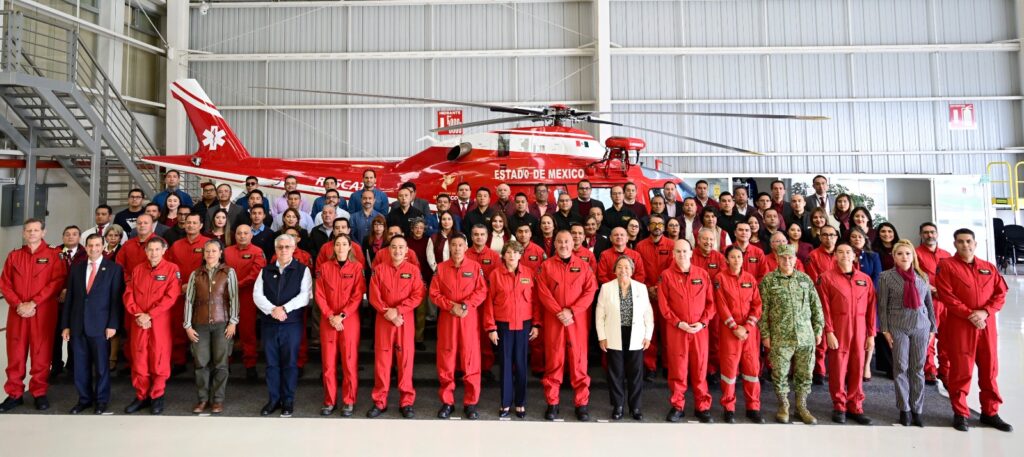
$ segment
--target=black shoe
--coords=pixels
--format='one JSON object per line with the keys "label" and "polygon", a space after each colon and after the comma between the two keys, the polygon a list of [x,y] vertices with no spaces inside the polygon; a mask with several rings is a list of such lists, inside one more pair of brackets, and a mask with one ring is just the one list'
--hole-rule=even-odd
{"label": "black shoe", "polygon": [[478,420],[479,416],[476,405],[464,405],[464,417],[469,420]]}
{"label": "black shoe", "polygon": [[997,429],[1004,432],[1013,432],[1013,427],[1001,419],[998,414],[992,415],[991,416],[982,414],[980,417],[980,423]]}
{"label": "black shoe", "polygon": [[454,406],[450,404],[442,404],[437,413],[437,417],[440,419],[449,419],[451,414],[453,411]]}
{"label": "black shoe", "polygon": [[925,384],[929,386],[933,386],[937,385],[937,380],[935,379],[926,379]]}
{"label": "black shoe", "polygon": [[185,372],[187,369],[186,365],[182,364],[180,365],[174,365],[172,368],[170,377],[175,377]]}
{"label": "black shoe", "polygon": [[611,417],[612,421],[617,421],[622,419],[624,415],[624,408],[621,406],[617,406],[613,408],[613,411]]}
{"label": "black shoe", "polygon": [[353,415],[354,409],[354,405],[350,404],[343,404],[342,408],[340,413],[341,417],[350,417]]}
{"label": "black shoe", "polygon": [[50,407],[50,403],[46,395],[43,395],[38,397],[34,398],[34,405],[37,410],[42,411],[48,410]]}
{"label": "black shoe", "polygon": [[559,405],[555,404],[556,405],[548,405],[547,409],[545,413],[545,420],[552,421],[558,418],[559,414]]}
{"label": "black shoe", "polygon": [[958,415],[954,415],[953,424],[953,428],[959,431],[966,432],[968,431],[967,417],[962,416]]}
{"label": "black shoe", "polygon": [[720,385],[720,375],[717,373],[711,373],[706,376],[707,383],[708,389],[717,389]]}
{"label": "black shoe", "polygon": [[575,407],[575,414],[579,422],[586,422],[590,421],[590,417],[588,407],[587,405],[584,405]]}
{"label": "black shoe", "polygon": [[746,410],[746,416],[750,422],[758,424],[764,424],[765,421],[761,414],[760,410]]}
{"label": "black shoe", "polygon": [[62,363],[58,362],[56,364],[52,365],[49,374],[49,378],[52,379],[59,377],[64,371],[64,367]]}
{"label": "black shoe", "polygon": [[336,409],[336,405],[326,405],[321,408],[320,415],[323,416],[329,416],[333,414]]}
{"label": "black shoe", "polygon": [[511,408],[500,408],[498,413],[498,417],[501,418],[508,418],[510,415]]}
{"label": "black shoe", "polygon": [[901,411],[899,414],[899,423],[904,426],[909,426],[911,425],[911,421],[910,412],[906,411]]}
{"label": "black shoe", "polygon": [[645,370],[644,377],[644,381],[648,383],[651,383],[655,381],[656,377],[656,370]]}
{"label": "black shoe", "polygon": [[260,412],[260,415],[264,417],[268,416],[278,409],[280,407],[280,403],[276,402],[270,402],[268,401],[263,407]]}
{"label": "black shoe", "polygon": [[369,418],[375,418],[387,411],[387,408],[380,408],[374,405],[367,411],[366,416]]}
{"label": "black shoe", "polygon": [[725,411],[723,414],[723,422],[729,424],[733,424],[736,422],[735,419],[735,412],[733,411]]}
{"label": "black shoe", "polygon": [[701,411],[697,411],[695,415],[698,420],[702,423],[708,424],[714,422],[709,410],[705,410]]}
{"label": "black shoe", "polygon": [[839,424],[846,424],[847,420],[847,416],[845,412],[841,411],[835,410],[832,415],[832,421]]}
{"label": "black shoe", "polygon": [[132,414],[146,407],[150,406],[150,403],[149,399],[141,399],[136,398],[123,410],[127,414]]}
{"label": "black shoe", "polygon": [[526,412],[525,408],[522,410],[517,410],[515,413],[515,414],[518,418],[522,419],[526,417]]}
{"label": "black shoe", "polygon": [[814,374],[813,376],[812,383],[813,385],[820,386],[825,384],[825,376],[821,374]]}
{"label": "black shoe", "polygon": [[426,347],[425,343],[421,342],[417,342],[416,344],[415,342],[415,347],[416,351],[426,351]]}
{"label": "black shoe", "polygon": [[[851,413],[846,416],[851,419],[858,423],[860,425],[872,425],[873,421],[870,417],[867,416],[862,413],[856,414]],[[919,415],[915,413],[916,414],[912,414],[912,421],[913,425],[917,425],[913,420],[919,420]]]}
{"label": "black shoe", "polygon": [[151,414],[155,415],[159,415],[163,413],[165,405],[164,398],[162,395],[161,397],[153,399],[151,403]]}
{"label": "black shoe", "polygon": [[644,417],[641,409],[637,408],[634,408],[631,413],[634,420],[639,421],[643,421],[643,417]]}
{"label": "black shoe", "polygon": [[257,371],[255,367],[246,368],[246,374],[245,378],[248,383],[254,383],[258,382],[258,376]]}
{"label": "black shoe", "polygon": [[912,413],[912,417],[911,424],[914,426],[920,427],[924,427],[923,421],[920,413]]}
{"label": "black shoe", "polygon": [[70,414],[75,415],[79,414],[92,406],[92,403],[88,403],[78,402],[69,412]]}
{"label": "black shoe", "polygon": [[96,415],[103,415],[107,414],[108,407],[108,403],[97,403],[93,413]]}
{"label": "black shoe", "polygon": [[280,415],[281,418],[289,418],[293,416],[294,410],[294,403],[284,403],[282,407],[282,411]]}
{"label": "black shoe", "polygon": [[685,415],[683,411],[672,407],[666,417],[666,421],[671,422],[678,422],[683,419]]}
{"label": "black shoe", "polygon": [[410,405],[411,406],[405,406],[400,408],[400,412],[403,418],[407,419],[411,419],[415,417],[414,408]]}

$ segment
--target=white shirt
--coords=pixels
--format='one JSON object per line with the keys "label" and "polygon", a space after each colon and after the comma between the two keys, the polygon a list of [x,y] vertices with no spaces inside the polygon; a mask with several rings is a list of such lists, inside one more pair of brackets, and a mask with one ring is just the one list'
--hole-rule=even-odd
{"label": "white shirt", "polygon": [[[100,264],[103,258],[101,255],[96,261],[90,260],[92,259],[87,260],[87,266],[85,280],[85,285],[87,289],[90,282],[88,282],[93,270],[100,267]],[[98,270],[97,273],[98,276]]]}
{"label": "white shirt", "polygon": [[[821,195],[815,194],[811,196],[814,198],[818,204],[818,206],[823,208],[826,212],[826,214],[831,214],[832,212],[830,207],[830,203],[827,195]],[[821,204],[822,200],[824,203],[823,205]]]}
{"label": "white shirt", "polygon": [[[351,221],[351,216],[348,211],[344,210],[340,208],[336,208],[336,212],[335,219],[340,218],[345,218]],[[314,216],[312,220],[315,221],[321,221],[327,226],[333,226],[333,221],[322,221],[322,210]]]}
{"label": "white shirt", "polygon": [[[285,312],[289,312],[307,306],[311,298],[312,282],[311,276],[308,267],[304,272],[300,288],[300,293],[283,305]],[[265,297],[263,290],[263,285],[262,274],[258,274],[254,286],[253,296],[256,306],[265,314],[270,315],[276,306]],[[287,265],[282,266],[278,261],[277,266],[280,274],[282,273]]]}

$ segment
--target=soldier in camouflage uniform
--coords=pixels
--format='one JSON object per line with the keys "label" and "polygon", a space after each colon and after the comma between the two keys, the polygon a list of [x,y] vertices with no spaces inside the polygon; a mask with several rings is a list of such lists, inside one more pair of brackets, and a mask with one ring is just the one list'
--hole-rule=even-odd
{"label": "soldier in camouflage uniform", "polygon": [[779,401],[779,409],[775,419],[781,423],[789,423],[789,386],[787,378],[792,362],[794,390],[796,394],[797,412],[804,424],[815,424],[816,420],[806,408],[806,399],[811,390],[813,368],[815,360],[815,347],[821,341],[824,323],[821,304],[814,285],[809,276],[795,270],[796,253],[793,245],[780,245],[774,250],[779,260],[778,269],[766,275],[759,287],[763,302],[762,318],[758,324],[765,348],[769,350],[769,357],[772,367],[772,378]]}

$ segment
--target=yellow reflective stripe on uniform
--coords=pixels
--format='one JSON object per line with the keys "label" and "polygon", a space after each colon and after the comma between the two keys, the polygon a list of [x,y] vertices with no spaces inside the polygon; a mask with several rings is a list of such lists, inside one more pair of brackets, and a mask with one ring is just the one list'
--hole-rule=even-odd
{"label": "yellow reflective stripe on uniform", "polygon": [[720,375],[721,381],[727,384],[734,385],[736,382],[736,378],[730,378],[723,375]]}
{"label": "yellow reflective stripe on uniform", "polygon": [[745,382],[758,383],[759,383],[759,378],[756,376],[752,376],[742,375],[742,377]]}

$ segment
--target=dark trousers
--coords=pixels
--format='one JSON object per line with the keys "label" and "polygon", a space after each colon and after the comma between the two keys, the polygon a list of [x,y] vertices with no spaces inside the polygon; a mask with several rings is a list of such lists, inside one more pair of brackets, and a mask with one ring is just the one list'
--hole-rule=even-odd
{"label": "dark trousers", "polygon": [[[71,336],[70,347],[73,359],[77,361],[74,365],[74,383],[79,395],[79,403],[110,403],[110,379],[109,366],[110,342],[104,336],[90,337],[83,334]],[[94,368],[97,376],[95,387],[93,386]]]}
{"label": "dark trousers", "polygon": [[526,403],[526,391],[529,366],[527,362],[529,335],[532,325],[531,320],[524,321],[523,330],[510,330],[508,322],[496,322],[499,340],[498,345],[498,353],[500,357],[501,389],[501,408],[510,408],[513,404],[517,407],[523,407]]}
{"label": "dark trousers", "polygon": [[888,378],[893,378],[893,357],[892,350],[884,336],[881,332],[879,332],[875,338],[875,354],[874,356],[875,370],[881,372]]}
{"label": "dark trousers", "polygon": [[266,378],[270,403],[293,404],[298,377],[297,358],[303,330],[302,322],[288,323],[277,323],[264,319],[261,326],[262,330],[262,339],[266,362]]}
{"label": "dark trousers", "polygon": [[[643,386],[643,350],[614,350],[608,349],[607,355],[608,380],[612,407],[625,407],[624,397],[628,396],[629,405],[631,409],[639,409],[641,405],[641,397]],[[621,327],[622,343],[623,347],[628,347],[631,335],[631,327]]]}

